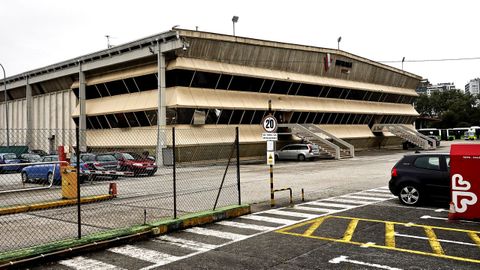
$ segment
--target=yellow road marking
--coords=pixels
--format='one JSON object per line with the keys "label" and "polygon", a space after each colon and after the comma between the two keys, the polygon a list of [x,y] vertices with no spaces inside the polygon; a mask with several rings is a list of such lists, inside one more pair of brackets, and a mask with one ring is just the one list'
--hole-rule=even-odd
{"label": "yellow road marking", "polygon": [[391,222],[386,222],[385,225],[385,245],[388,247],[395,248],[395,237],[394,224]]}
{"label": "yellow road marking", "polygon": [[[421,251],[405,249],[401,248],[391,247],[373,244],[368,246],[381,249],[391,250],[409,253],[414,254],[430,256],[435,257],[455,260],[460,261],[475,263],[479,263],[480,265],[480,260],[473,259],[460,257],[441,254],[430,253]],[[305,236],[301,234],[283,231],[279,232],[280,233],[288,235],[297,236],[328,241],[343,243],[352,244],[360,246],[366,243],[362,243],[350,241],[344,241],[343,239],[339,239],[329,238],[317,236]]]}
{"label": "yellow road marking", "polygon": [[[389,222],[395,225],[400,225],[412,227],[418,227],[423,228],[428,225],[412,224],[405,223],[390,221],[379,220],[373,219],[369,219],[352,217],[338,216],[329,216],[330,218],[349,219],[357,219],[360,221],[367,221],[380,223],[384,223]],[[445,227],[427,226],[433,229],[436,229],[448,231],[462,232],[467,233],[471,232],[480,233],[480,231],[474,231],[461,229],[449,228]]]}
{"label": "yellow road marking", "polygon": [[442,247],[441,246],[440,242],[438,241],[435,233],[431,227],[427,226],[425,226],[424,229],[427,236],[429,240],[429,243],[431,247],[435,254],[443,255],[445,254]]}
{"label": "yellow road marking", "polygon": [[351,241],[353,234],[356,228],[359,221],[358,219],[352,219],[347,228],[344,234],[343,239],[345,241]]}
{"label": "yellow road marking", "polygon": [[474,241],[477,246],[480,247],[480,237],[476,234],[478,233],[473,232],[469,232],[468,234],[470,238]]}
{"label": "yellow road marking", "polygon": [[[380,220],[359,218],[339,216],[326,216],[316,219],[307,221],[277,230],[278,233],[289,235],[342,243],[354,244],[360,246],[365,245],[365,243],[351,241],[353,233],[354,232],[359,221],[363,221],[379,223],[385,223],[385,245],[370,244],[369,247],[391,250],[413,254],[423,255],[460,261],[480,264],[480,260],[468,258],[446,255],[436,236],[434,230],[454,231],[457,232],[467,233],[479,248],[480,246],[480,232],[474,231],[450,228],[422,225]],[[418,227],[424,229],[431,245],[433,252],[426,252],[401,248],[397,248],[395,241],[395,225]],[[328,218],[347,219],[351,221],[343,237],[339,239],[311,235],[322,223],[322,222]],[[303,233],[296,233],[290,232],[290,230],[304,226],[310,224],[310,227]]]}
{"label": "yellow road marking", "polygon": [[323,222],[324,220],[324,218],[321,218],[317,220],[302,234],[305,236],[309,236],[313,234]]}

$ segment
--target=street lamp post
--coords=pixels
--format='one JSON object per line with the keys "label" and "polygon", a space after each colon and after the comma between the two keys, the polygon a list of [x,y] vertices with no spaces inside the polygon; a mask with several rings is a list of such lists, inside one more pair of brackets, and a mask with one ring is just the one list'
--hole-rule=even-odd
{"label": "street lamp post", "polygon": [[337,47],[339,51],[339,45],[341,41],[342,37],[340,37],[342,36],[338,37],[337,42]]}
{"label": "street lamp post", "polygon": [[233,36],[235,36],[235,23],[237,23],[239,18],[238,16],[234,16],[232,17],[233,29]]}
{"label": "street lamp post", "polygon": [[2,67],[4,78],[4,97],[5,109],[6,127],[6,140],[7,146],[8,148],[10,144],[9,139],[9,125],[8,112],[7,93],[7,89],[6,74],[5,70],[2,64],[0,64],[1,69]]}
{"label": "street lamp post", "polygon": [[405,57],[403,57],[402,60],[402,69],[403,71],[403,66],[405,59]]}

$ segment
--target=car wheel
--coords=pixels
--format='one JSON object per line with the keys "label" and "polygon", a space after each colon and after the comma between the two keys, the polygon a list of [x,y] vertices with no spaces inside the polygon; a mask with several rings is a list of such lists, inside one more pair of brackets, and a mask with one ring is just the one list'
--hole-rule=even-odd
{"label": "car wheel", "polygon": [[275,160],[279,160],[279,156],[277,155],[274,156]]}
{"label": "car wheel", "polygon": [[420,204],[421,203],[422,195],[420,190],[417,185],[411,184],[407,184],[402,187],[398,196],[400,200],[401,203],[407,205],[416,206]]}
{"label": "car wheel", "polygon": [[26,172],[22,172],[21,174],[21,178],[23,183],[29,183],[30,181]]}
{"label": "car wheel", "polygon": [[301,161],[305,161],[305,159],[306,159],[304,155],[300,154],[299,156],[298,154],[298,160]]}

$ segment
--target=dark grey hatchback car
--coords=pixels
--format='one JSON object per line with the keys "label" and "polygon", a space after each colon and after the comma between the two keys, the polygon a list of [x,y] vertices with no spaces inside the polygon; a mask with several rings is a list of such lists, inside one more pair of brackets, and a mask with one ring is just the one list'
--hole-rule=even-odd
{"label": "dark grey hatchback car", "polygon": [[448,153],[422,153],[418,154],[412,154],[406,155],[391,169],[391,178],[389,182],[389,188],[392,194],[399,197],[401,203],[408,205],[418,205],[424,203],[436,201],[437,202],[448,203],[450,200],[450,183],[449,179],[450,171],[450,157]]}

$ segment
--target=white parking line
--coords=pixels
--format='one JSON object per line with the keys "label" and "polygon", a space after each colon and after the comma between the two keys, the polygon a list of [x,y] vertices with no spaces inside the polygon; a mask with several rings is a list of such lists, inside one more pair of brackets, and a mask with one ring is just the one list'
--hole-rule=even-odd
{"label": "white parking line", "polygon": [[241,240],[247,237],[247,235],[244,235],[227,232],[224,232],[216,230],[208,229],[200,227],[194,227],[183,230],[183,231],[203,235],[217,237],[232,240]]}
{"label": "white parking line", "polygon": [[[420,219],[426,219],[443,220],[449,220],[448,218],[440,217],[431,216],[427,215],[423,215],[425,216],[421,216]],[[459,220],[455,220],[463,223],[469,223],[480,224],[480,222],[475,221],[465,220],[457,219]]]}
{"label": "white parking line", "polygon": [[164,253],[131,245],[127,245],[123,246],[107,249],[109,251],[120,254],[137,259],[153,263],[157,265],[164,265],[170,263],[179,259],[180,257]]}
{"label": "white parking line", "polygon": [[[440,239],[437,238],[437,241],[441,242],[457,244],[471,246],[477,246],[476,244],[463,242],[450,240]],[[403,237],[416,239],[429,240],[429,238],[427,237],[416,236],[412,235],[402,234],[395,232],[394,236]]]}
{"label": "white parking line", "polygon": [[238,217],[244,219],[249,219],[254,220],[267,222],[280,224],[289,225],[297,222],[299,221],[284,219],[276,218],[260,216],[258,215],[253,214],[249,215]]}
{"label": "white parking line", "polygon": [[122,270],[125,268],[121,268],[117,266],[109,264],[96,260],[83,257],[82,256],[78,256],[71,259],[59,261],[59,264],[75,269],[80,270],[89,270],[93,269],[104,270],[108,270],[115,269]]}
{"label": "white parking line", "polygon": [[249,229],[261,231],[266,231],[273,230],[277,227],[270,227],[258,225],[244,223],[229,221],[219,221],[221,222],[217,222],[214,224],[219,224],[221,225],[234,227],[239,228]]}
{"label": "white parking line", "polygon": [[198,251],[208,251],[214,249],[218,247],[217,245],[208,244],[190,240],[165,235],[158,237],[153,241],[166,243],[181,247]]}

